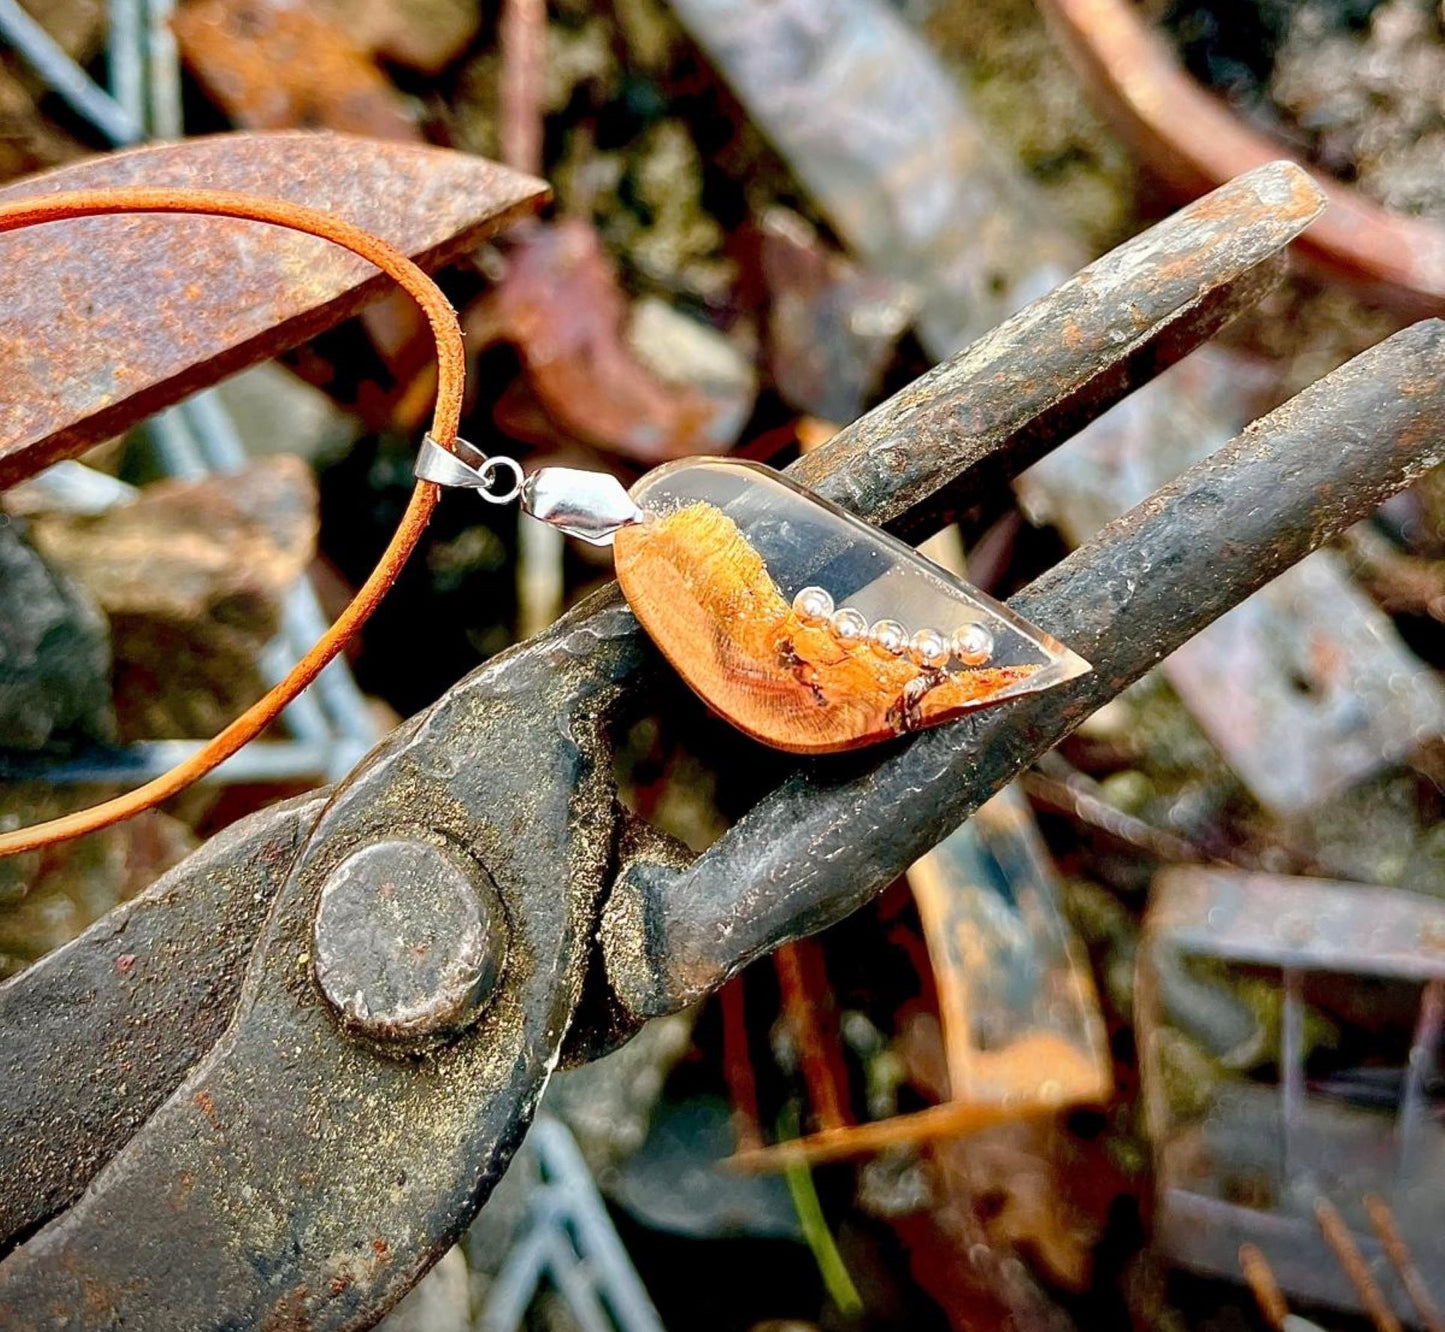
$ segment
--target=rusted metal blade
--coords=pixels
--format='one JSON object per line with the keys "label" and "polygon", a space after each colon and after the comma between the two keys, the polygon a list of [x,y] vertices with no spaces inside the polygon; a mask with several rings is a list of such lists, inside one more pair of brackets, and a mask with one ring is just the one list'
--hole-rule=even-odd
{"label": "rusted metal blade", "polygon": [[[170,216],[94,218],[54,223],[0,236],[0,359],[5,387],[0,400],[0,487],[83,449],[226,375],[269,358],[336,324],[392,284],[363,260],[317,238],[251,222],[217,218]],[[222,188],[278,198],[329,211],[390,241],[425,267],[437,267],[536,206],[547,195],[544,183],[479,158],[445,150],[338,135],[283,132],[220,135],[96,158],[0,189],[0,202],[68,190],[136,185]]]}

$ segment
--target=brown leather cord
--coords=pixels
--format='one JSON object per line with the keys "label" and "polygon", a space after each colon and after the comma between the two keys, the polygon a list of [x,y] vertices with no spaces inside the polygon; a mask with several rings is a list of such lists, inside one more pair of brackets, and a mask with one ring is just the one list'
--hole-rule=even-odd
{"label": "brown leather cord", "polygon": [[[438,373],[437,397],[430,434],[444,448],[452,449],[460,422],[465,374],[463,339],[455,313],[441,290],[417,265],[388,243],[343,220],[305,206],[228,191],[152,188],[66,192],[0,205],[0,233],[49,222],[92,216],[146,213],[193,214],[246,219],[304,232],[331,241],[365,258],[391,277],[418,302],[430,323],[436,342]],[[0,857],[33,850],[107,827],[157,805],[208,773],[262,732],[341,650],[371,614],[414,549],[437,502],[439,487],[419,481],[401,521],[371,575],[336,621],[284,678],[194,755],[131,792],[65,816],[0,835]]]}

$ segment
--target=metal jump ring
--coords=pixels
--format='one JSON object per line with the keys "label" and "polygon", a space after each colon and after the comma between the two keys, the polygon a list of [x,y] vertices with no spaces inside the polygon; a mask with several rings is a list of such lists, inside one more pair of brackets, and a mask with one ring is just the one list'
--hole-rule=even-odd
{"label": "metal jump ring", "polygon": [[[523,469],[517,461],[507,456],[496,456],[488,458],[478,466],[476,470],[485,483],[485,488],[478,490],[481,497],[490,503],[501,504],[508,503],[518,498],[522,492],[524,479]],[[497,470],[507,470],[511,472],[512,482],[511,487],[504,492],[498,492],[491,489]]]}

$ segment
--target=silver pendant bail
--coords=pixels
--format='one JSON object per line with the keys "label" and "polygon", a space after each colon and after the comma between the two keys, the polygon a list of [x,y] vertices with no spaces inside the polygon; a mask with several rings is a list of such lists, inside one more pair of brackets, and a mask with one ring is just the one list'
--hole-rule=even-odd
{"label": "silver pendant bail", "polygon": [[[414,473],[418,479],[447,487],[472,489],[488,502],[496,504],[510,503],[521,495],[525,478],[521,466],[513,459],[503,456],[488,457],[472,444],[458,437],[452,450],[445,449],[429,433],[424,439],[414,467]],[[493,489],[502,473],[507,474],[508,484],[504,490]]]}
{"label": "silver pendant bail", "polygon": [[636,504],[620,481],[609,473],[562,467],[544,467],[529,476],[523,486],[522,511],[570,535],[595,545],[609,545],[619,529],[645,521],[647,515]]}
{"label": "silver pendant bail", "polygon": [[[645,521],[647,514],[634,503],[622,483],[609,473],[562,467],[543,467],[526,478],[519,463],[506,456],[487,457],[477,447],[458,437],[452,450],[445,449],[429,434],[425,436],[413,471],[419,479],[447,487],[472,489],[488,502],[502,504],[520,498],[523,512],[568,534],[595,545],[609,545],[618,529]],[[504,492],[493,489],[500,473],[508,473],[510,482]]]}

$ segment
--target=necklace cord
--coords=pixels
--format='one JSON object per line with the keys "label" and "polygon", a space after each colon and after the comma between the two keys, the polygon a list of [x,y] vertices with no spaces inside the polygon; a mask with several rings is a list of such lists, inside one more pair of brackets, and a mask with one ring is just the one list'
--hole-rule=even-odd
{"label": "necklace cord", "polygon": [[[465,353],[456,313],[441,290],[417,265],[389,243],[337,217],[305,206],[231,191],[137,187],[100,191],[76,191],[0,204],[0,234],[54,221],[118,214],[186,214],[243,219],[303,232],[332,242],[370,261],[410,294],[426,315],[436,342],[438,388],[430,435],[442,448],[453,449],[459,427],[465,379]],[[333,624],[280,682],[191,756],[130,792],[54,819],[0,834],[0,857],[31,851],[108,827],[158,805],[206,775],[262,732],[316,677],[359,630],[395,581],[420,538],[440,495],[438,485],[419,480],[397,528],[371,574]]]}

